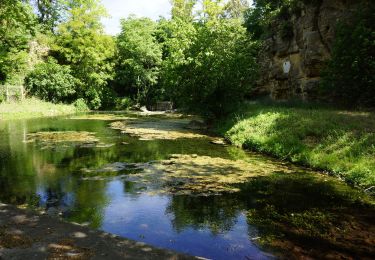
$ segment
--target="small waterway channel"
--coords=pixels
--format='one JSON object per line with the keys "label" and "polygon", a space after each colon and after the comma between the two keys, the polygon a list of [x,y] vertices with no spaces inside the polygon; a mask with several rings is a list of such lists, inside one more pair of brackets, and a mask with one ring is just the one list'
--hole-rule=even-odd
{"label": "small waterway channel", "polygon": [[300,258],[304,257],[340,259],[375,259],[374,200],[363,192],[352,188],[336,179],[304,168],[298,167],[257,154],[247,152],[232,146],[212,144],[213,138],[196,131],[185,129],[191,118],[142,116],[111,114],[90,114],[79,116],[0,122],[0,202],[40,208],[52,215],[131,239],[193,255],[214,259],[247,259]]}

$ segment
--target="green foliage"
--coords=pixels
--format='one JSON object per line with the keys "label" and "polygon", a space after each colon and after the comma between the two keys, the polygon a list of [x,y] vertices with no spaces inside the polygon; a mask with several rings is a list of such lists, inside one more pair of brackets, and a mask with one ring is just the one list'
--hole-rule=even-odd
{"label": "green foliage", "polygon": [[133,103],[132,99],[128,97],[123,97],[125,98],[117,98],[116,101],[116,110],[127,110],[131,108],[133,104]]}
{"label": "green foliage", "polygon": [[340,23],[337,28],[335,41],[334,43],[332,57],[322,75],[322,89],[325,94],[333,98],[336,103],[342,103],[347,106],[364,106],[375,107],[375,27],[374,23],[375,17],[375,4],[362,5],[353,21]]}
{"label": "green foliage", "polygon": [[71,0],[68,4],[69,10],[67,20],[58,26],[56,44],[53,49],[56,57],[60,63],[66,64],[70,64],[74,76],[81,81],[81,85],[77,92],[78,96],[84,98],[90,107],[94,109],[100,108],[102,104],[102,99],[106,88],[108,88],[108,81],[112,79],[113,59],[115,45],[112,37],[104,35],[101,20],[106,14],[105,10],[98,0],[87,0],[75,1]]}
{"label": "green foliage", "polygon": [[4,86],[2,85],[0,85],[0,104],[6,101],[6,91]]}
{"label": "green foliage", "polygon": [[72,105],[59,104],[55,104],[48,102],[42,101],[38,99],[34,98],[26,99],[18,102],[6,102],[0,104],[0,120],[9,120],[22,119],[43,117],[56,116],[72,114],[76,113],[77,109]]}
{"label": "green foliage", "polygon": [[71,74],[71,70],[69,66],[65,65],[61,65],[57,64],[56,60],[49,58],[47,61],[36,65],[34,70],[26,77],[25,82],[28,93],[41,99],[55,103],[60,102],[71,102],[75,96],[76,90],[75,90],[78,82]]}
{"label": "green foliage", "polygon": [[27,56],[28,44],[34,32],[35,22],[35,17],[29,4],[21,1],[6,0],[2,0],[0,6],[0,83],[6,82],[11,84],[20,83],[27,69]]}
{"label": "green foliage", "polygon": [[215,11],[209,11],[212,18],[202,24],[186,25],[181,21],[171,21],[172,37],[165,42],[168,55],[164,63],[163,82],[167,90],[177,104],[199,113],[204,113],[208,117],[225,115],[242,100],[245,94],[249,91],[257,76],[256,55],[257,46],[250,41],[245,29],[239,19],[221,19],[214,15]]}
{"label": "green foliage", "polygon": [[253,39],[257,39],[256,40],[267,37],[271,34],[279,32],[281,37],[285,40],[289,40],[293,36],[293,32],[292,25],[290,19],[293,14],[299,16],[302,10],[303,4],[309,2],[309,3],[318,4],[310,1],[316,1],[314,0],[274,0],[270,1],[260,0],[255,0],[254,3],[254,7],[250,7],[245,13],[245,21],[244,23],[248,30],[252,35]]}
{"label": "green foliage", "polygon": [[244,16],[245,11],[249,8],[249,2],[246,0],[228,0],[224,8],[225,12],[225,16],[231,18],[241,18],[241,20]]}
{"label": "green foliage", "polygon": [[171,0],[172,8],[171,12],[172,16],[172,19],[180,19],[186,21],[191,21],[193,18],[193,9],[197,1],[198,0]]}
{"label": "green foliage", "polygon": [[64,15],[64,9],[66,9],[66,1],[64,0],[30,0],[35,3],[34,4],[37,10],[38,18],[39,23],[40,23],[43,28],[43,30],[50,31],[54,31],[57,26],[57,25],[62,19]]}
{"label": "green foliage", "polygon": [[77,100],[73,102],[74,107],[78,110],[76,111],[83,112],[88,111],[90,110],[85,101],[83,98],[81,98],[77,99]]}
{"label": "green foliage", "polygon": [[271,105],[260,103],[243,105],[237,113],[237,120],[229,120],[222,124],[219,131],[234,144],[265,153],[294,162],[320,169],[329,171],[344,178],[348,182],[360,185],[370,186],[375,184],[375,134],[375,116],[370,113],[351,113],[329,109],[308,108],[291,106]]}
{"label": "green foliage", "polygon": [[150,89],[157,84],[159,69],[162,59],[162,54],[161,47],[158,43],[154,35],[156,31],[156,23],[147,18],[136,18],[132,16],[121,21],[122,31],[117,38],[118,59],[116,69],[116,82],[120,88],[120,93],[129,95],[141,103],[145,103],[149,96]]}

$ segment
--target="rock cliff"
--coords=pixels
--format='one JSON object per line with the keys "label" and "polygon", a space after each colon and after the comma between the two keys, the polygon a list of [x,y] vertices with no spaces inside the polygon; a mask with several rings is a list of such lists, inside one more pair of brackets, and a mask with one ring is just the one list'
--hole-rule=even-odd
{"label": "rock cliff", "polygon": [[[265,40],[263,50],[260,58],[261,68],[261,79],[255,92],[262,95],[268,94],[274,99],[282,99],[297,98],[305,100],[315,99],[317,95],[317,89],[320,79],[320,73],[325,63],[330,57],[335,34],[335,29],[338,22],[345,21],[350,18],[357,9],[360,1],[342,0],[317,0],[310,4],[302,4],[300,12],[292,14],[284,20],[279,19],[273,22],[274,32],[269,38]],[[282,32],[282,30],[289,30],[287,26],[281,29],[280,23],[288,24],[290,32]]]}

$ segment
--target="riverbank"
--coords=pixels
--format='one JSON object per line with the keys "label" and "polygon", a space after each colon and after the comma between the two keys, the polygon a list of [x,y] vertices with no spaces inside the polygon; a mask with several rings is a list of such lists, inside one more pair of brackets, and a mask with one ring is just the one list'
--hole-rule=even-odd
{"label": "riverbank", "polygon": [[375,185],[375,114],[370,112],[352,112],[304,105],[270,104],[259,102],[245,103],[238,111],[216,125],[216,131],[222,135],[233,144],[248,149],[268,154],[278,158],[321,170],[327,171],[343,179],[349,183],[367,188]]}
{"label": "riverbank", "polygon": [[22,101],[17,102],[5,103],[0,103],[0,120],[26,119],[30,118],[45,117],[58,116],[72,114],[79,112],[75,106],[73,105],[55,104],[43,101],[33,98],[29,99],[26,99]]}
{"label": "riverbank", "polygon": [[125,239],[106,233],[100,231],[92,230],[86,227],[61,221],[55,218],[25,209],[21,209],[11,205],[0,204],[0,259],[92,259],[197,259],[190,256],[179,254],[169,250],[159,249],[148,245],[144,243]]}

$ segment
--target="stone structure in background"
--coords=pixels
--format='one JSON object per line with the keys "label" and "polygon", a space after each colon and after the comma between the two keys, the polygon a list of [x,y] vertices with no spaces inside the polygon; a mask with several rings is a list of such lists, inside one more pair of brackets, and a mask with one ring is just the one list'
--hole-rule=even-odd
{"label": "stone structure in background", "polygon": [[153,111],[172,111],[173,109],[173,102],[167,101],[161,101],[157,102],[155,103],[157,104],[147,107],[148,110]]}
{"label": "stone structure in background", "polygon": [[[292,16],[288,22],[292,25],[293,36],[286,39],[281,36],[280,29],[264,42],[264,48],[260,59],[262,76],[258,86],[254,92],[259,95],[270,95],[271,98],[280,100],[285,99],[296,98],[306,100],[311,100],[317,98],[317,89],[320,79],[320,73],[326,62],[330,57],[332,46],[334,41],[335,27],[339,21],[344,21],[350,18],[358,7],[358,1],[342,0],[322,0],[320,4],[310,4],[304,5],[300,14]],[[274,28],[276,28],[283,21],[275,21]]]}

